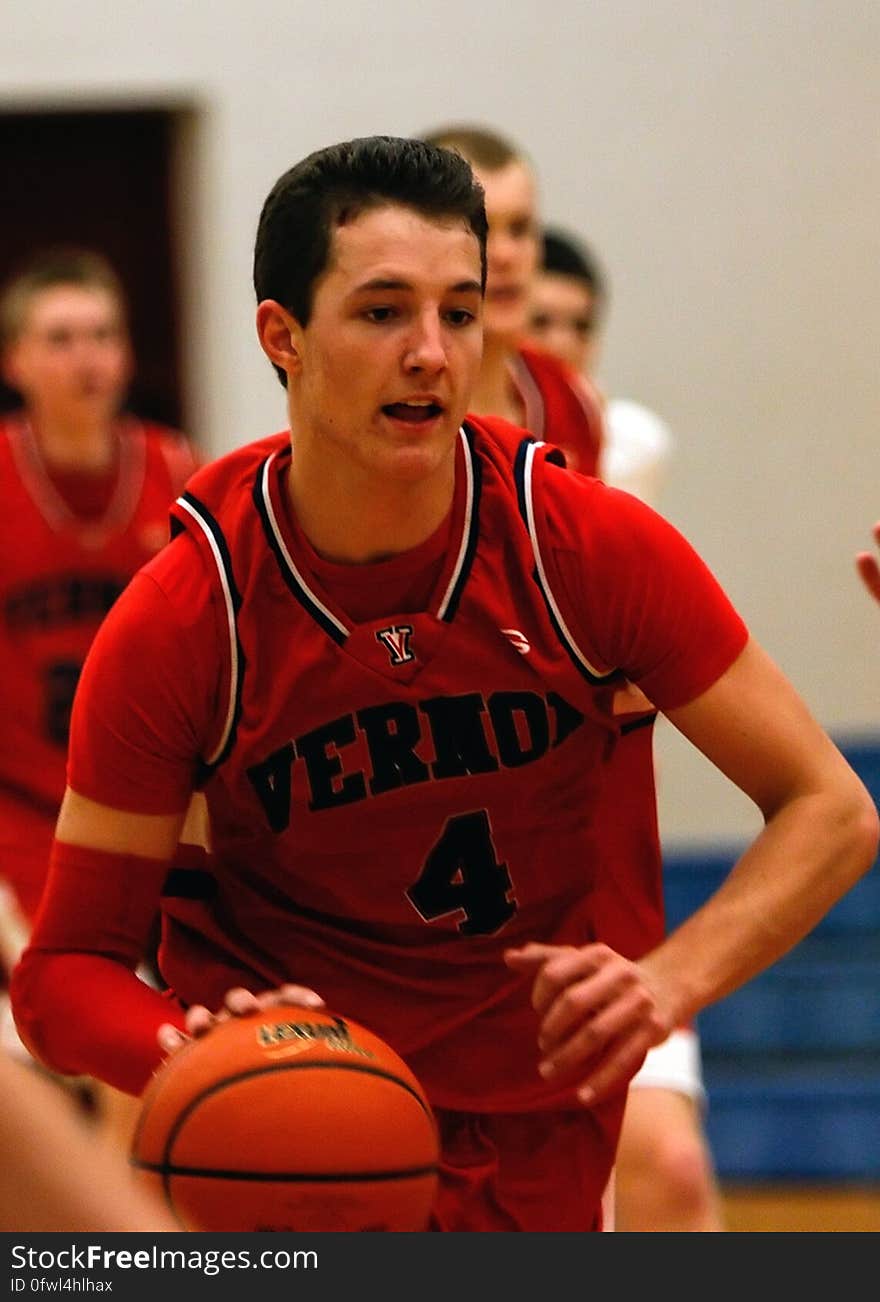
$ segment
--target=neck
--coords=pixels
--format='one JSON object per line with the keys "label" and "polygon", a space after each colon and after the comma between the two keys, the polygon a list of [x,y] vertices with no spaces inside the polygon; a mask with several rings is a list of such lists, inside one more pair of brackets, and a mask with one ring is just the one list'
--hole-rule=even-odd
{"label": "neck", "polygon": [[29,411],[28,415],[30,425],[44,461],[49,465],[60,470],[80,469],[95,472],[107,470],[113,465],[116,454],[116,434],[113,421],[103,417],[85,418],[79,415],[74,419],[50,413]]}
{"label": "neck", "polygon": [[510,373],[510,362],[515,353],[515,347],[508,339],[494,338],[485,338],[481,368],[469,408],[477,415],[492,415],[499,416],[518,424],[522,424],[525,414],[520,397]]}
{"label": "neck", "polygon": [[455,446],[431,477],[411,482],[384,481],[352,464],[337,466],[335,475],[328,481],[327,463],[323,458],[317,463],[308,446],[300,446],[294,441],[294,451],[285,487],[299,525],[315,550],[323,559],[342,564],[367,564],[381,561],[415,548],[434,533],[452,507],[455,477]]}

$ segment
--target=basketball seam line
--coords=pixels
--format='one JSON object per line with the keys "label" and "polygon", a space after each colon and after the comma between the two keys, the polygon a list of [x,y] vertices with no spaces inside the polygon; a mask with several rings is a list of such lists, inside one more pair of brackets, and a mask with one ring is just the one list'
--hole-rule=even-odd
{"label": "basketball seam line", "polygon": [[247,1172],[193,1167],[182,1167],[132,1160],[132,1165],[144,1171],[167,1177],[186,1177],[291,1183],[371,1182],[414,1178],[435,1174],[438,1169],[437,1164],[388,1171],[366,1172],[313,1173],[256,1171]]}

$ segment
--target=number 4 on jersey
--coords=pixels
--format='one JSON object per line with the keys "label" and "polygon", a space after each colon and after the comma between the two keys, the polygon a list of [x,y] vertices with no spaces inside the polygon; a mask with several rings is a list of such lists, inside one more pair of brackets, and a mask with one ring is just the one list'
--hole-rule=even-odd
{"label": "number 4 on jersey", "polygon": [[488,935],[496,932],[516,913],[516,902],[507,898],[513,885],[506,864],[498,862],[487,810],[481,810],[451,817],[446,823],[442,834],[428,855],[419,878],[405,893],[421,916],[429,922],[455,911],[462,911],[466,917],[457,926],[464,935]]}

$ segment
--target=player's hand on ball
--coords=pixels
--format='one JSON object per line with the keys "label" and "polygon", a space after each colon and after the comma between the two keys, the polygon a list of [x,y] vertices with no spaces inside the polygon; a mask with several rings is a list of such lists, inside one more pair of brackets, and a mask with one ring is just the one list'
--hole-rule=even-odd
{"label": "player's hand on ball", "polygon": [[235,1016],[242,1016],[274,1006],[295,1005],[317,1009],[325,1006],[324,1000],[313,990],[289,982],[280,987],[255,994],[243,987],[231,988],[224,997],[223,1007],[215,1012],[202,1005],[192,1005],[185,1014],[185,1030],[170,1023],[164,1023],[158,1028],[157,1037],[160,1048],[169,1055],[192,1039],[205,1035],[212,1027]]}
{"label": "player's hand on ball", "polygon": [[532,1003],[540,1018],[538,1044],[541,1055],[539,1071],[550,1083],[576,1085],[578,1097],[586,1105],[593,1105],[624,1086],[641,1065],[648,1050],[665,1039],[674,1026],[664,1014],[642,968],[599,942],[579,947],[532,943],[505,952],[505,963],[516,971],[533,974]]}

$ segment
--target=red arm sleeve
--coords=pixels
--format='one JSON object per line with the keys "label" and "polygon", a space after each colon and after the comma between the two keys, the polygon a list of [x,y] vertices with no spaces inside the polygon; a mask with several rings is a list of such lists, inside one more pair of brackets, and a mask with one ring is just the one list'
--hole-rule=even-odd
{"label": "red arm sleeve", "polygon": [[34,1056],[62,1074],[90,1074],[126,1092],[139,1094],[162,1058],[155,1034],[163,1021],[183,1025],[182,1009],[140,980],[134,970],[142,956],[168,865],[133,855],[113,854],[55,841],[47,883],[30,942],[12,975],[10,993],[17,1029]]}
{"label": "red arm sleeve", "polygon": [[[745,646],[749,630],[713,574],[685,537],[654,510],[630,494],[591,480],[569,476],[558,492],[546,494],[542,532],[547,539],[553,586],[559,584],[581,645],[596,665],[621,669],[628,679],[638,684],[656,706],[666,711],[688,703],[707,690],[730,666]],[[546,474],[557,482],[566,472],[549,465]]]}

